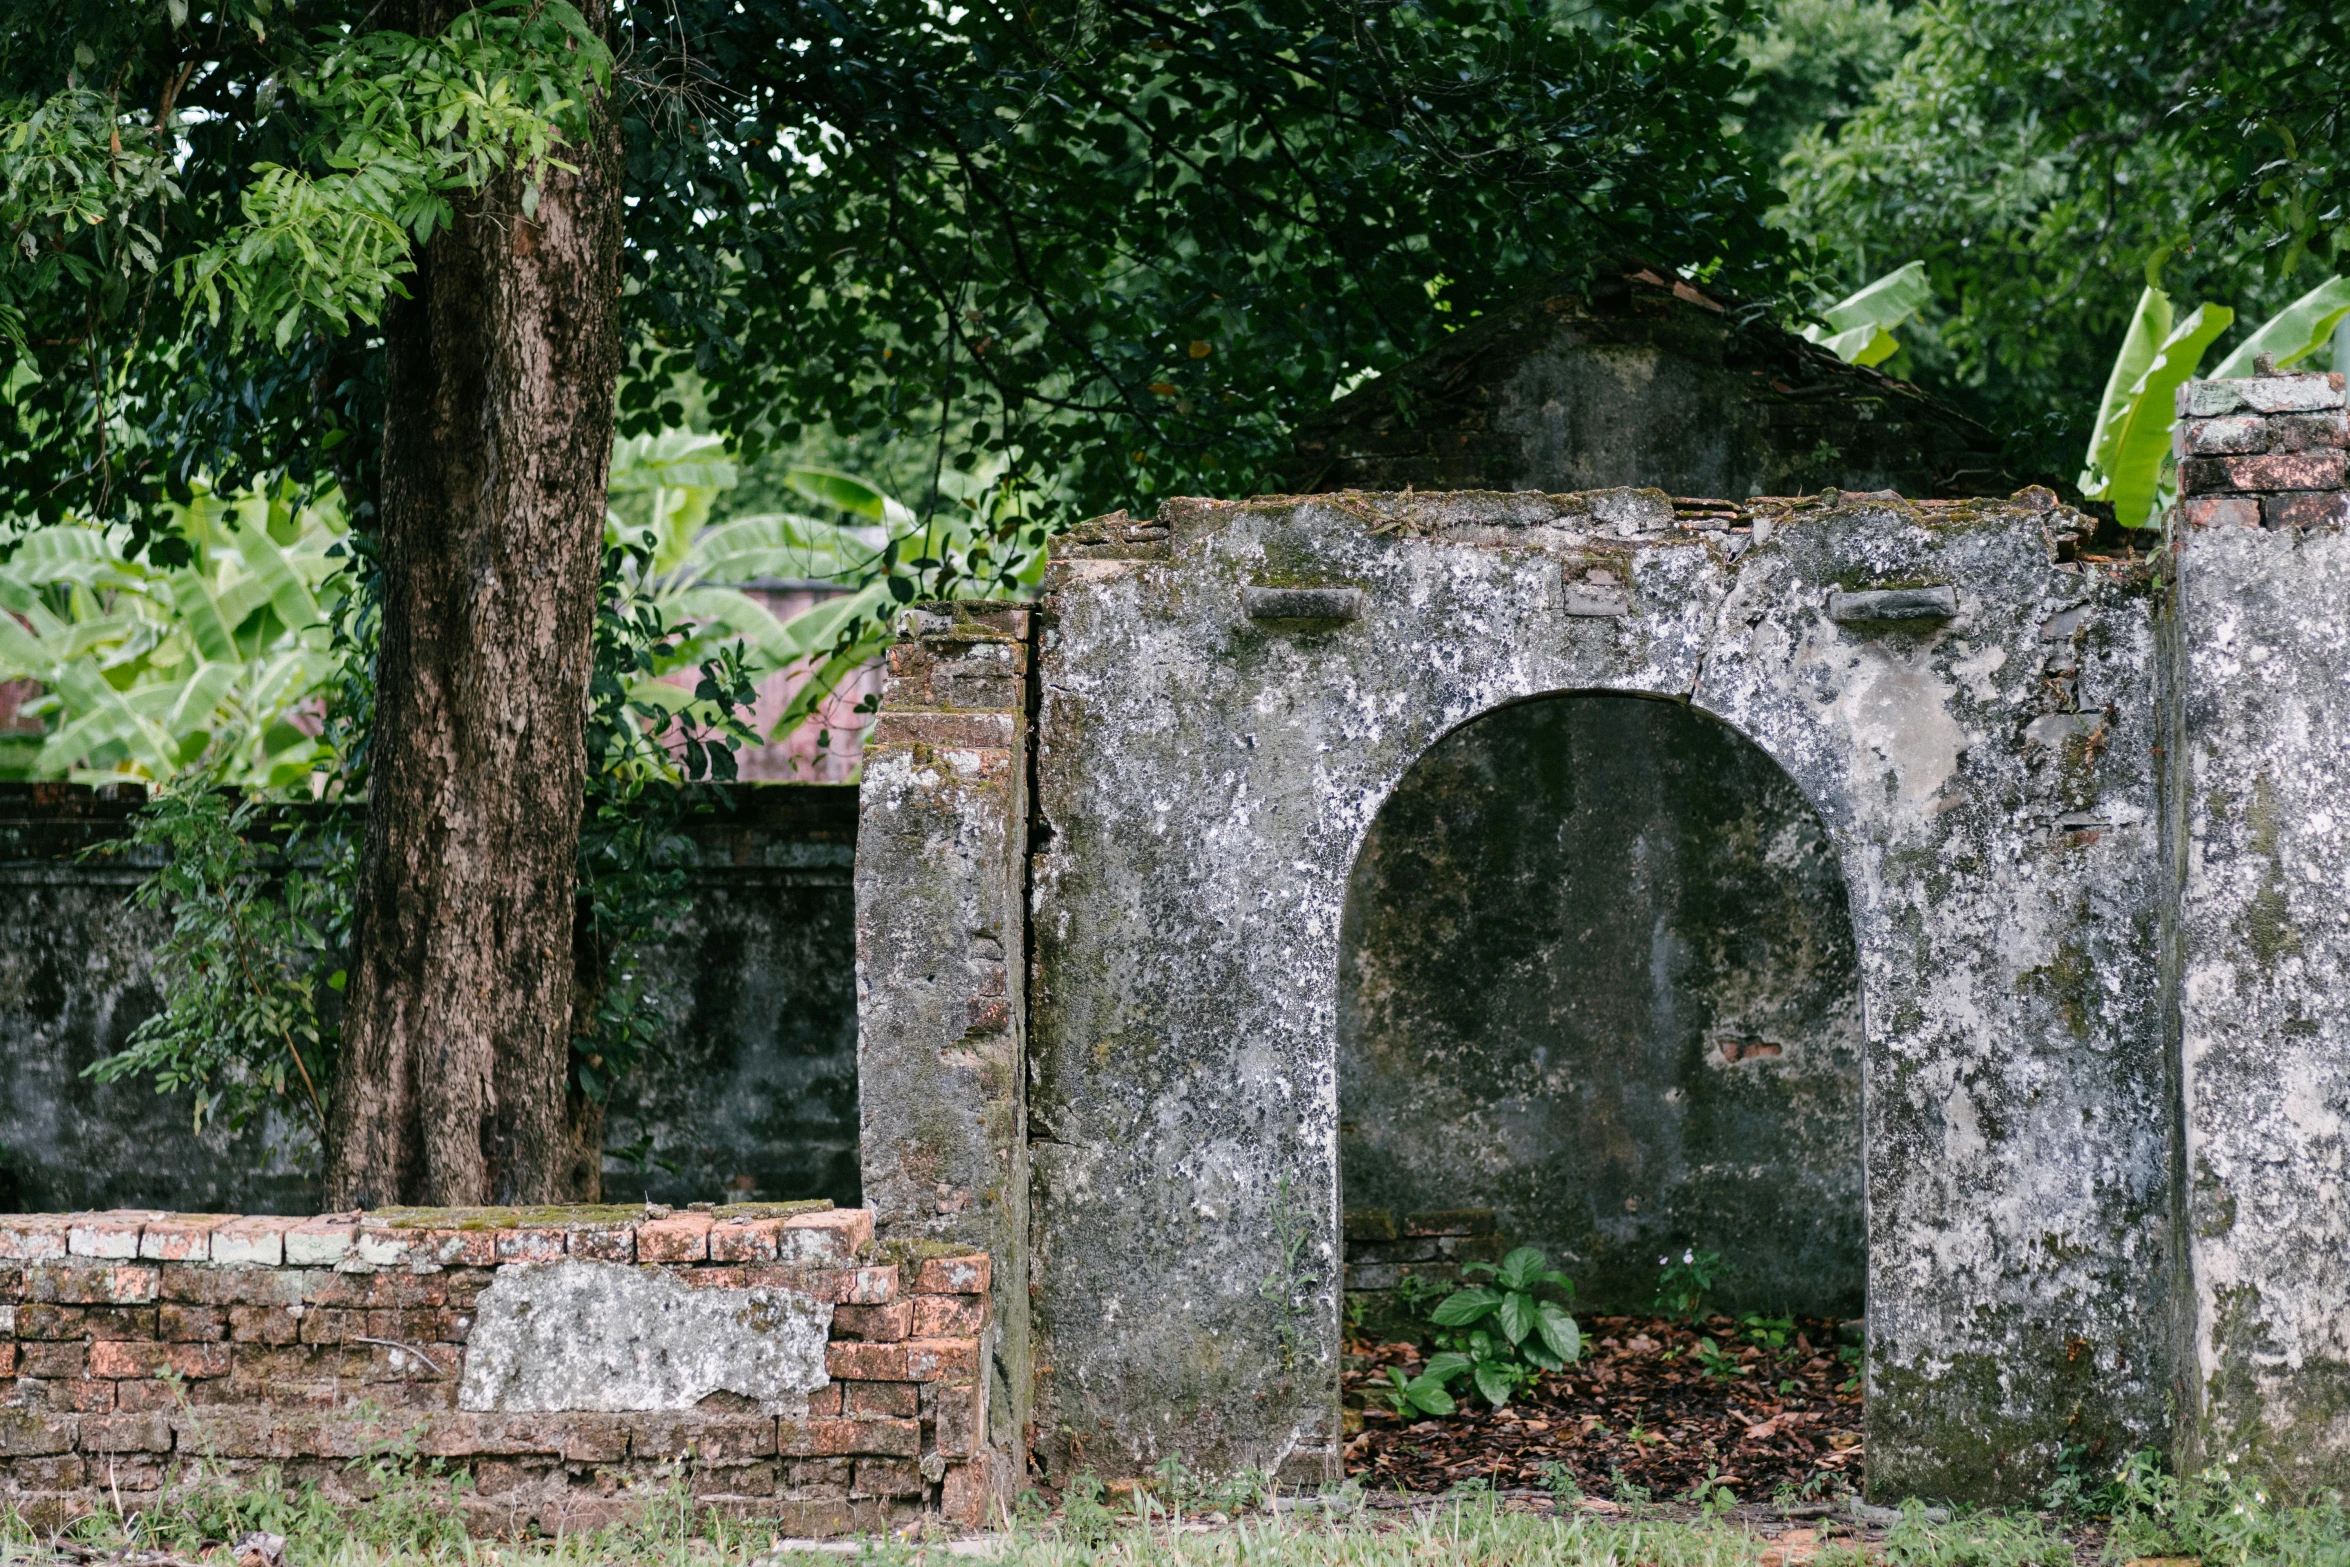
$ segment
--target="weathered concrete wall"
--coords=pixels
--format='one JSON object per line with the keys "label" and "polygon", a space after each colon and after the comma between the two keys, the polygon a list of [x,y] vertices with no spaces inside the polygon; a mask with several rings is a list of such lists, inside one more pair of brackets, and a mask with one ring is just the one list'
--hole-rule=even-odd
{"label": "weathered concrete wall", "polygon": [[1693,1246],[1722,1253],[1736,1269],[1715,1297],[1724,1306],[1854,1317],[1864,1309],[1865,1233],[1861,1185],[1861,1002],[1841,866],[1818,816],[1779,766],[1724,724],[1681,702],[1590,694],[1536,699],[1492,710],[1440,740],[1405,774],[1378,814],[1355,865],[1341,932],[1338,1031],[1340,1160],[1346,1210],[1493,1209],[1509,1243],[1539,1245],[1577,1281],[1577,1303],[1597,1310],[1646,1310],[1656,1294],[1659,1255]]}
{"label": "weathered concrete wall", "polygon": [[2182,1130],[2180,1220],[2193,1283],[2180,1302],[2181,1466],[2231,1461],[2301,1492],[2350,1486],[2350,989],[2350,614],[2350,498],[2340,494],[2346,426],[2341,375],[2192,383],[2182,390],[2180,444],[2190,497],[2176,509],[2167,653],[2170,856],[2179,899],[2169,1003],[2176,1033]]}
{"label": "weathered concrete wall", "polygon": [[884,1236],[980,1246],[997,1260],[995,1319],[988,1345],[995,1475],[1010,1488],[1025,1474],[1030,1390],[1028,1266],[1029,1184],[1026,1065],[1024,854],[1028,836],[1028,610],[940,603],[913,607],[889,659],[881,715],[868,733],[856,869],[863,1171]]}
{"label": "weathered concrete wall", "polygon": [[1748,311],[1730,311],[1687,284],[1639,273],[1596,281],[1588,294],[1536,298],[1465,325],[1421,358],[1391,371],[1300,423],[1285,481],[1295,490],[1573,490],[1653,484],[1675,495],[1727,498],[1889,488],[1917,497],[2005,494],[2019,482],[2003,473],[1998,441],[1989,431],[1906,383],[1851,365]]}
{"label": "weathered concrete wall", "polygon": [[[608,1160],[607,1193],[618,1198],[859,1201],[851,889],[856,791],[842,786],[773,786],[743,790],[737,810],[694,826],[693,910],[647,964],[663,1025],[662,1050],[617,1096],[607,1127],[607,1147],[627,1146],[649,1133],[654,1157],[675,1171]],[[53,786],[0,785],[0,1210],[98,1207],[296,1213],[316,1207],[305,1150],[282,1125],[253,1124],[240,1136],[191,1132],[185,1101],[161,1099],[140,1082],[98,1085],[80,1075],[160,1007],[151,960],[166,923],[122,906],[145,868],[118,860],[76,861],[79,851],[119,836],[135,801]]]}
{"label": "weathered concrete wall", "polygon": [[1819,815],[1849,884],[1866,1020],[1870,1487],[1880,1494],[2027,1496],[2050,1476],[2062,1443],[2140,1446],[2165,1436],[2169,1191],[2165,1073],[2155,1009],[2158,879],[2152,820],[2152,631],[2144,572],[2075,559],[2090,524],[2041,493],[2011,503],[1933,505],[1862,495],[1684,519],[1655,491],[1571,496],[1465,494],[1171,503],[1157,527],[1111,518],[1080,536],[1054,570],[1039,646],[1031,1029],[1037,1428],[1051,1464],[1140,1473],[1173,1451],[1200,1468],[1335,1472],[1339,1162],[1337,1055],[1341,915],[1358,852],[1380,807],[1415,760],[1474,715],[1530,695],[1596,689],[1669,696],[1722,718],[1782,766]]}

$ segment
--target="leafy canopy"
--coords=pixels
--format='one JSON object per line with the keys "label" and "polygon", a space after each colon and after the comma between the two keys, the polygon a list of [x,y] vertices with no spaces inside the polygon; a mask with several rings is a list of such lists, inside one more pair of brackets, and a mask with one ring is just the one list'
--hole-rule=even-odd
{"label": "leafy canopy", "polygon": [[2227,300],[2245,323],[2261,320],[2341,266],[2350,215],[2350,11],[2283,0],[2065,0],[2022,5],[1995,0],[1929,0],[1909,14],[1913,46],[1855,114],[1800,136],[1779,175],[1789,198],[1777,221],[1827,257],[1830,298],[1913,257],[1925,261],[1934,301],[1888,368],[1956,397],[2010,437],[2012,465],[2068,475],[2080,466],[2116,349],[2125,337],[2150,262],[2180,301]]}
{"label": "leafy canopy", "polygon": [[[286,474],[305,486],[339,482],[366,528],[381,397],[375,324],[426,237],[467,201],[526,217],[542,172],[574,155],[597,104],[617,117],[626,153],[626,323],[637,359],[623,405],[632,435],[680,423],[674,391],[688,374],[749,459],[822,418],[841,431],[935,444],[924,521],[946,472],[996,466],[1006,526],[1190,490],[1244,493],[1262,480],[1291,416],[1355,370],[1393,366],[1462,320],[1535,282],[1632,252],[1767,287],[1781,244],[1759,221],[1767,191],[1739,142],[1720,135],[1719,108],[1744,77],[1721,26],[1743,10],[1558,0],[1373,0],[941,8],[925,0],[623,0],[591,21],[558,0],[502,0],[408,32],[354,0],[111,0],[71,7],[0,1],[0,210],[12,238],[0,285],[0,513],[160,525],[155,498]],[[967,564],[1001,578],[1016,570],[1008,549]]]}

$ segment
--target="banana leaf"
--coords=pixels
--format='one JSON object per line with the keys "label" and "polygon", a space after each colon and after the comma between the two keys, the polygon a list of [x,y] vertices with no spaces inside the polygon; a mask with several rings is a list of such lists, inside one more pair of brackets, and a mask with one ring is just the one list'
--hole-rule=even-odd
{"label": "banana leaf", "polygon": [[2212,373],[2214,379],[2251,377],[2255,359],[2261,353],[2273,354],[2278,370],[2289,369],[2332,342],[2337,329],[2350,315],[2350,278],[2338,276],[2327,280],[2262,324],[2222,361]]}
{"label": "banana leaf", "polygon": [[1889,330],[1912,317],[1931,300],[1931,288],[1923,261],[1914,261],[1878,279],[1822,312],[1823,325],[1805,325],[1802,335],[1850,363],[1870,367],[1890,357],[1900,346]]}
{"label": "banana leaf", "polygon": [[2169,296],[2149,285],[2144,291],[2106,385],[2079,484],[2085,498],[2110,500],[2122,526],[2145,527],[2155,503],[2174,419],[2175,388],[2193,375],[2205,349],[2233,323],[2234,313],[2229,307],[2206,303],[2175,325]]}

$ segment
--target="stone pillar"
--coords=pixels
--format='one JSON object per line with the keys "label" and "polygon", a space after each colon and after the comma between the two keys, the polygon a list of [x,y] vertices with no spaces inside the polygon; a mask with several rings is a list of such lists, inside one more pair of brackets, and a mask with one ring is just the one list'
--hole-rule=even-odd
{"label": "stone pillar", "polygon": [[2191,1284],[2177,1311],[2181,1469],[2230,1460],[2295,1492],[2350,1484],[2350,891],[2350,547],[2342,374],[2190,382],[2178,392],[2181,498],[2169,516],[2170,569],[2162,664],[2165,856],[2175,909],[2165,945],[2166,1008],[2178,1097],[2175,1217]]}
{"label": "stone pillar", "polygon": [[1014,607],[941,603],[909,608],[902,640],[890,651],[879,716],[865,741],[855,873],[862,1189],[883,1239],[984,1248],[994,1260],[987,1399],[992,1491],[1008,1499],[1022,1483],[1030,1402],[1027,1265],[1029,1167],[1026,1123],[1025,884],[1028,802],[1028,611]]}

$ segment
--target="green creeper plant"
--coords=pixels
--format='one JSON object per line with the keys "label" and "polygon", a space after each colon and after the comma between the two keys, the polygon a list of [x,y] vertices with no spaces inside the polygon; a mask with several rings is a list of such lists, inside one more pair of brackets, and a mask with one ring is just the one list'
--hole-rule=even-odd
{"label": "green creeper plant", "polygon": [[335,1029],[321,1017],[320,991],[341,988],[342,972],[328,972],[347,940],[355,841],[337,817],[309,830],[251,799],[238,800],[188,773],[168,783],[134,822],[130,846],[163,851],[163,863],[131,896],[132,907],[169,913],[173,924],[158,953],[158,977],[166,1006],[135,1029],[125,1048],[90,1065],[87,1075],[101,1082],[148,1076],[159,1093],[189,1092],[195,1131],[216,1119],[237,1130],[264,1108],[281,1108],[316,1139],[323,1139],[336,1059]]}

